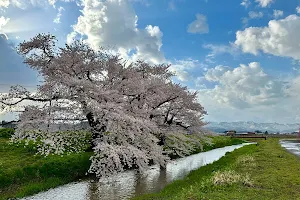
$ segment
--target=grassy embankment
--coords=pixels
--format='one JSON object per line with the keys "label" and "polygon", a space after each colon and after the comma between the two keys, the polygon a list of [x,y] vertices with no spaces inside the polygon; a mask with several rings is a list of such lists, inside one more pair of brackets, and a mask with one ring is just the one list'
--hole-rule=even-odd
{"label": "grassy embankment", "polygon": [[[0,200],[16,197],[22,197],[30,195],[70,182],[85,178],[90,165],[89,157],[92,155],[92,152],[86,152],[68,155],[64,155],[63,157],[56,155],[51,155],[47,157],[39,156],[40,155],[35,156],[36,151],[31,144],[25,148],[21,145],[18,146],[14,144],[12,145],[8,144],[10,133],[0,128]],[[232,139],[225,137],[218,136],[212,138],[213,145],[204,145],[203,151],[207,151],[212,149],[241,143],[242,141],[238,139]]]}
{"label": "grassy embankment", "polygon": [[39,155],[35,156],[36,151],[31,144],[24,148],[22,144],[18,146],[15,144],[12,145],[8,144],[10,135],[5,129],[0,129],[0,200],[16,197],[23,197],[64,184],[86,177],[86,173],[90,165],[89,159],[92,154],[92,152],[75,153],[70,155],[58,156],[59,155],[44,157]]}
{"label": "grassy embankment", "polygon": [[136,200],[147,199],[155,200],[158,199],[170,199],[174,200],[199,199],[208,200],[241,199],[245,200],[250,199],[268,200],[272,199],[277,200],[292,200],[300,199],[300,158],[288,152],[280,146],[278,137],[265,140],[257,140],[259,145],[249,145],[236,150],[227,154],[219,160],[213,163],[200,168],[192,172],[183,180],[176,181],[167,186],[159,193],[145,195],[135,198]]}

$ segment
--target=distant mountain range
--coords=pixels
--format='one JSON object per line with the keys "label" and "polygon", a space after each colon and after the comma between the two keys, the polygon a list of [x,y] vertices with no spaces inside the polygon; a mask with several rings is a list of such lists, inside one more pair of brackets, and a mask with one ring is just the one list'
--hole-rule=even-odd
{"label": "distant mountain range", "polygon": [[289,133],[297,131],[300,127],[300,124],[290,124],[270,123],[266,123],[246,122],[210,122],[209,124],[204,127],[208,129],[208,130],[219,133],[223,133],[225,131],[231,130],[235,130],[238,132],[247,132],[251,131],[253,132],[257,130],[264,132],[267,131],[270,133],[278,133],[276,132],[283,133]]}

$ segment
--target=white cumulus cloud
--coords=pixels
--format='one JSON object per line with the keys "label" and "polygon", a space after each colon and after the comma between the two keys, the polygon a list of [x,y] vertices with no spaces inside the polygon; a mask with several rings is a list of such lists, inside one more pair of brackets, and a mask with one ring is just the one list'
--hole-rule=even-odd
{"label": "white cumulus cloud", "polygon": [[275,1],[273,0],[256,0],[257,3],[262,7],[266,7]]}
{"label": "white cumulus cloud", "polygon": [[273,14],[274,18],[278,18],[283,16],[284,12],[281,10],[273,10]]}
{"label": "white cumulus cloud", "polygon": [[60,18],[61,20],[62,13],[65,9],[63,7],[59,7],[58,10],[57,16],[56,17],[53,21],[53,22],[59,24],[57,23],[61,23]]}
{"label": "white cumulus cloud", "polygon": [[243,7],[248,8],[249,7],[251,3],[250,0],[242,0],[241,4],[239,5],[245,6]]}
{"label": "white cumulus cloud", "polygon": [[259,63],[253,62],[246,65],[242,64],[238,67],[233,69],[229,67],[225,66],[217,66],[214,68],[208,70],[204,75],[205,80],[216,83],[216,86],[212,89],[206,89],[201,92],[204,95],[206,95],[210,98],[221,104],[227,105],[236,108],[246,108],[254,106],[265,105],[275,103],[281,98],[285,95],[284,90],[283,84],[279,81],[271,77],[264,72]]}
{"label": "white cumulus cloud", "polygon": [[49,0],[10,0],[9,3],[9,5],[19,8],[24,10],[29,8],[30,7],[43,7],[47,6],[49,2],[47,1]]}
{"label": "white cumulus cloud", "polygon": [[252,121],[269,122],[292,123],[298,123],[300,118],[299,112],[300,88],[300,75],[295,75],[288,78],[269,76],[257,62],[253,62],[246,65],[242,64],[238,67],[234,68],[220,65],[210,69],[202,76],[197,78],[195,82],[196,85],[199,89],[198,101],[204,105],[209,114],[206,118],[206,120],[213,121]]}
{"label": "white cumulus cloud", "polygon": [[207,23],[207,19],[205,15],[200,14],[196,14],[196,20],[189,24],[188,27],[187,32],[191,33],[195,33],[204,34],[209,32],[209,27]]}
{"label": "white cumulus cloud", "polygon": [[296,9],[296,11],[299,15],[300,13],[300,6],[297,6]]}
{"label": "white cumulus cloud", "polygon": [[162,45],[162,38],[163,34],[158,26],[147,25],[144,30],[137,27],[138,19],[133,8],[128,0],[111,0],[107,1],[95,0],[82,0],[82,15],[78,17],[78,22],[73,27],[73,31],[69,35],[68,42],[77,35],[85,36],[87,37],[86,42],[94,48],[98,48],[100,46],[108,46],[113,48],[125,57],[129,57],[134,60],[139,59],[143,59],[153,63],[160,63],[165,60],[164,56],[160,49]]}
{"label": "white cumulus cloud", "polygon": [[283,19],[277,20],[270,20],[267,27],[249,27],[242,31],[237,31],[235,44],[242,48],[243,52],[251,53],[257,55],[260,51],[277,56],[290,57],[297,60],[300,60],[300,17],[296,15],[291,15]]}
{"label": "white cumulus cloud", "polygon": [[3,7],[7,8],[8,7],[10,3],[9,0],[1,0],[0,3],[0,8]]}
{"label": "white cumulus cloud", "polygon": [[3,26],[4,26],[9,22],[10,18],[6,18],[3,16],[1,16],[0,19],[0,33]]}
{"label": "white cumulus cloud", "polygon": [[187,81],[191,80],[193,77],[190,71],[190,70],[194,69],[198,67],[198,68],[202,68],[204,66],[197,60],[190,59],[186,59],[184,60],[176,60],[171,63],[171,67],[169,68],[171,72],[175,73],[175,74],[178,79],[179,80],[184,82]]}
{"label": "white cumulus cloud", "polygon": [[233,43],[229,43],[229,45],[225,45],[207,44],[203,45],[203,48],[211,50],[210,51],[206,56],[206,62],[210,63],[214,63],[214,60],[218,55],[223,54],[229,54],[235,57],[239,55],[240,53],[240,51],[238,47]]}
{"label": "white cumulus cloud", "polygon": [[250,11],[248,14],[250,19],[255,19],[262,18],[263,17],[263,13],[262,12],[258,12]]}
{"label": "white cumulus cloud", "polygon": [[248,13],[248,17],[244,17],[242,18],[242,22],[244,26],[244,27],[248,26],[248,22],[252,19],[258,19],[263,17],[264,16],[263,12],[259,12],[251,11]]}

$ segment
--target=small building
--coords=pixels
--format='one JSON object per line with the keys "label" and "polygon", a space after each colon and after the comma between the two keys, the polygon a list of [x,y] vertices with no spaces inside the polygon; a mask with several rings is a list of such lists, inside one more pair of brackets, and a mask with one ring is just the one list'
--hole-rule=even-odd
{"label": "small building", "polygon": [[236,131],[234,130],[229,130],[231,131],[227,131],[226,134],[228,136],[232,136],[236,134]]}

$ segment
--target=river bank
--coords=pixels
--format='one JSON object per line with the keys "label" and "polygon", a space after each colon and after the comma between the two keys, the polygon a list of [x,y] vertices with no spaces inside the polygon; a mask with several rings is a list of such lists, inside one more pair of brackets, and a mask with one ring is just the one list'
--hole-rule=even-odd
{"label": "river bank", "polygon": [[185,199],[214,199],[262,199],[278,199],[287,200],[300,198],[300,175],[300,158],[292,154],[280,146],[278,138],[269,138],[266,140],[257,140],[258,145],[248,145],[228,154],[217,161],[213,163],[200,168],[190,173],[185,179],[174,182],[164,188],[161,192],[142,196],[135,198],[136,200],[147,199]]}
{"label": "river bank", "polygon": [[50,200],[54,199],[67,200],[99,200],[97,199],[106,200],[125,200],[148,193],[159,192],[167,185],[176,180],[179,180],[183,178],[192,171],[217,160],[226,154],[226,152],[231,152],[251,143],[245,143],[243,144],[235,145],[214,149],[210,151],[204,152],[173,160],[167,164],[166,168],[162,169],[157,165],[153,165],[142,173],[138,173],[134,170],[127,170],[107,178],[103,178],[98,181],[90,180],[75,182],[54,188],[20,200]]}
{"label": "river bank", "polygon": [[23,146],[11,145],[8,144],[9,139],[0,138],[0,200],[16,197],[21,197],[33,194],[63,184],[86,177],[86,173],[90,165],[89,157],[93,154],[90,152],[83,152],[83,153],[60,156],[52,156],[44,157],[39,155],[35,156],[35,150],[30,147],[24,148]]}
{"label": "river bank", "polygon": [[[8,138],[0,138],[0,200],[11,198],[28,196],[64,184],[82,179],[91,178],[85,173],[88,171],[90,164],[89,158],[92,154],[92,152],[83,152],[81,153],[61,156],[53,155],[47,157],[35,156],[35,151],[30,145],[25,148],[23,146],[11,145],[8,144]],[[212,145],[205,144],[202,151],[207,151],[216,148],[238,144],[242,144],[242,140],[228,138],[228,137],[217,136],[212,139]],[[193,152],[197,154],[200,150]]]}

